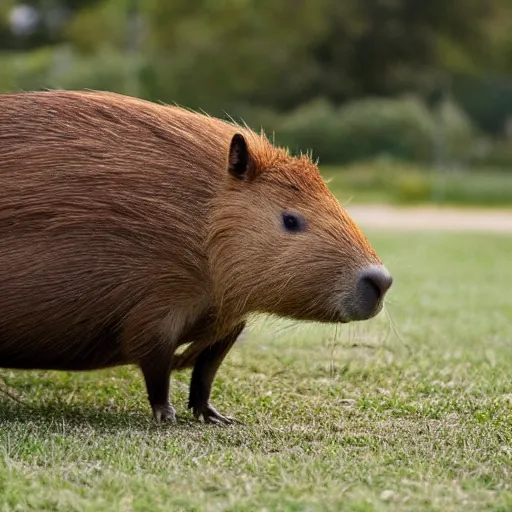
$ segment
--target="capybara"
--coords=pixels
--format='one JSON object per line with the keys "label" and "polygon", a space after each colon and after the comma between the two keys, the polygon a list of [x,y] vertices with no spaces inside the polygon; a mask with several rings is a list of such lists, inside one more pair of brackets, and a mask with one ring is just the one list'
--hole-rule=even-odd
{"label": "capybara", "polygon": [[[369,319],[381,311],[383,299],[393,280],[369,243],[331,193],[309,155],[293,156],[246,127],[183,109],[111,93],[96,92],[46,91],[0,94],[0,367],[16,369],[89,370],[128,364],[137,364],[143,374],[155,421],[175,421],[175,411],[169,399],[170,371],[193,366],[188,406],[197,417],[212,424],[232,421],[220,414],[209,402],[211,388],[217,369],[243,329],[249,313],[266,313],[299,320],[339,323]],[[188,343],[183,353],[176,349]]]}

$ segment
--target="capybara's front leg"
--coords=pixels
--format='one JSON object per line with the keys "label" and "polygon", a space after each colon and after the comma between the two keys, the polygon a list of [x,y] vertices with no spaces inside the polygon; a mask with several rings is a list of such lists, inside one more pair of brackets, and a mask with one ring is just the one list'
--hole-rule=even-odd
{"label": "capybara's front leg", "polygon": [[153,353],[142,360],[139,364],[145,380],[149,402],[152,408],[154,418],[157,423],[168,422],[176,422],[175,410],[170,401],[169,397],[170,377],[172,365],[172,355],[166,351],[158,351]]}
{"label": "capybara's front leg", "polygon": [[205,423],[224,424],[234,423],[234,418],[224,416],[217,411],[209,402],[213,380],[219,367],[233,345],[245,327],[245,324],[241,324],[225,337],[212,343],[203,350],[198,356],[193,369],[191,381],[188,407],[192,409],[193,413],[196,418],[203,417]]}

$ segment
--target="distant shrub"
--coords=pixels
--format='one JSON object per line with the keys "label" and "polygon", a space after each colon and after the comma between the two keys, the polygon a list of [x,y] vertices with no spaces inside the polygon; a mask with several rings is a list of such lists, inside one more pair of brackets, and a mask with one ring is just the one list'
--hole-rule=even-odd
{"label": "distant shrub", "polygon": [[348,103],[340,108],[336,108],[326,100],[318,99],[302,106],[282,117],[276,128],[276,141],[289,147],[293,152],[310,150],[324,163],[351,163],[381,156],[385,156],[405,161],[432,163],[441,142],[445,148],[444,157],[450,160],[458,160],[467,159],[472,149],[475,133],[475,129],[466,115],[458,106],[451,102],[444,103],[437,112],[431,112],[421,100],[415,98],[377,99],[371,98]]}
{"label": "distant shrub", "polygon": [[41,48],[28,53],[6,53],[0,54],[0,89],[3,91],[20,91],[37,90],[44,86],[47,77],[53,61],[53,51],[49,48]]}
{"label": "distant shrub", "polygon": [[5,91],[23,91],[47,89],[90,89],[105,90],[141,96],[145,93],[143,81],[141,79],[144,62],[134,58],[128,58],[125,54],[107,49],[94,55],[86,55],[75,53],[68,45],[55,48],[44,48],[25,53],[12,53],[0,54],[0,90]]}
{"label": "distant shrub", "polygon": [[442,122],[442,127],[437,127],[441,136],[444,137],[444,144],[446,148],[446,153],[445,158],[449,161],[469,161],[474,150],[475,138],[478,132],[469,117],[457,104],[450,100],[442,103],[435,114],[436,122]]}
{"label": "distant shrub", "polygon": [[394,193],[397,201],[405,203],[420,203],[429,201],[432,197],[432,181],[427,174],[418,172],[408,172],[397,176],[394,185]]}
{"label": "distant shrub", "polygon": [[135,58],[129,58],[124,54],[105,48],[102,52],[92,55],[82,55],[72,54],[64,49],[55,55],[55,63],[51,73],[47,80],[54,87],[66,89],[86,89],[106,90],[140,96],[145,94],[140,80],[141,72],[141,61]]}
{"label": "distant shrub", "polygon": [[334,194],[344,200],[348,198],[356,202],[389,202],[401,204],[423,204],[427,203],[471,205],[508,206],[512,205],[512,173],[503,172],[492,168],[474,168],[470,170],[463,170],[451,168],[437,169],[433,167],[390,159],[380,158],[356,163],[345,166],[321,166],[321,172],[329,181],[329,185]]}
{"label": "distant shrub", "polygon": [[508,76],[501,76],[493,74],[489,74],[482,76],[462,75],[453,77],[453,91],[458,103],[463,107],[477,125],[484,131],[498,137],[504,134],[505,126],[512,110],[512,82]]}
{"label": "distant shrub", "polygon": [[512,171],[512,141],[506,140],[480,139],[471,156],[471,163],[478,166],[486,166],[498,168],[507,171]]}
{"label": "distant shrub", "polygon": [[[236,120],[242,120],[258,131],[263,128],[269,137],[279,144],[290,148],[293,153],[310,151],[323,164],[346,164],[381,157],[430,165],[439,155],[448,164],[464,163],[512,168],[512,151],[510,144],[490,142],[476,145],[476,131],[465,112],[452,102],[445,102],[435,111],[430,111],[421,100],[416,98],[396,98],[392,99],[370,98],[351,102],[339,107],[322,98],[317,98],[285,114],[235,98],[218,101],[204,94],[197,98],[198,105],[184,104],[184,106],[203,109],[212,115],[223,117],[231,116]],[[108,46],[93,54],[81,53],[66,45],[43,49],[27,53],[0,53],[0,89],[4,91],[15,90],[30,90],[46,88],[108,90],[155,100],[178,101],[185,86],[178,80],[158,80],[157,68],[163,64],[146,56],[132,56]],[[173,63],[169,68],[169,77],[174,77]]]}
{"label": "distant shrub", "polygon": [[342,122],[338,111],[327,101],[323,99],[317,99],[309,103],[303,105],[292,112],[282,117],[276,128],[276,142],[289,148],[293,153],[304,152],[313,150],[314,157],[319,157],[322,162],[343,162],[341,143]]}
{"label": "distant shrub", "polygon": [[432,157],[434,141],[435,125],[431,115],[425,106],[420,101],[413,99],[368,99],[351,103],[340,110],[340,156],[345,161],[355,161],[381,155],[386,155],[405,160],[429,161]]}
{"label": "distant shrub", "polygon": [[281,118],[279,114],[273,110],[257,106],[244,104],[233,103],[229,108],[229,112],[223,111],[218,112],[212,111],[207,111],[211,115],[216,115],[227,120],[233,120],[238,123],[245,124],[249,126],[258,133],[263,129],[269,138],[272,139],[275,131],[280,126]]}
{"label": "distant shrub", "polygon": [[337,109],[325,100],[316,100],[301,107],[284,117],[277,130],[277,140],[295,151],[312,149],[314,154],[324,163],[348,163],[382,155],[386,155],[406,160],[416,160],[427,161],[433,157],[435,122],[427,109],[420,101],[413,99],[368,99],[350,103]]}

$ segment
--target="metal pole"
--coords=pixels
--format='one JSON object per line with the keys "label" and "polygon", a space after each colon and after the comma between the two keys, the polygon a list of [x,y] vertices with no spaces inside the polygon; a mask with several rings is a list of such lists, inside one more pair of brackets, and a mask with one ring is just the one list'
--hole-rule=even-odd
{"label": "metal pole", "polygon": [[434,119],[436,123],[434,147],[435,154],[434,163],[434,177],[432,189],[432,196],[431,198],[433,202],[438,202],[442,200],[444,196],[444,182],[446,167],[447,144],[446,129],[443,113],[443,107],[449,95],[448,91],[449,87],[446,80],[443,80],[440,90],[439,102],[433,108]]}

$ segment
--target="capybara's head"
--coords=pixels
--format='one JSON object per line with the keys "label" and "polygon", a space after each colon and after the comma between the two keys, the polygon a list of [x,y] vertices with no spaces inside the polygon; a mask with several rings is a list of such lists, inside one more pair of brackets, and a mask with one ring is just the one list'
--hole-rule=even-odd
{"label": "capybara's head", "polygon": [[265,137],[246,130],[241,130],[231,138],[223,184],[214,205],[209,238],[210,261],[214,287],[219,303],[225,314],[257,312],[274,314],[295,319],[325,322],[346,322],[369,319],[382,310],[384,296],[392,284],[392,277],[359,229],[329,190],[317,167],[308,156],[293,157],[283,149],[274,147]]}

